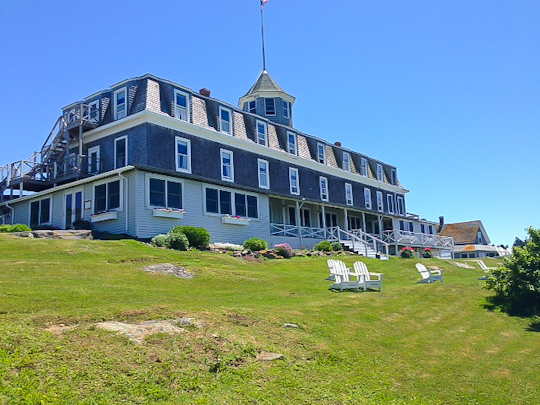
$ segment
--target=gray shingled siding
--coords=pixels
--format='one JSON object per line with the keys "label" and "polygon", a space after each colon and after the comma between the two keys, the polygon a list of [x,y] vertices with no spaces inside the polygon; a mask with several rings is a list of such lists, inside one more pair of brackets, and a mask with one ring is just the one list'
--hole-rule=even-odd
{"label": "gray shingled siding", "polygon": [[131,114],[135,114],[142,111],[146,109],[147,85],[147,80],[141,80],[138,85],[130,86],[129,91],[129,95],[134,94],[130,104],[130,108],[129,113]]}
{"label": "gray shingled siding", "polygon": [[341,168],[341,166],[338,166],[334,152],[332,147],[328,145],[325,145],[326,155],[326,164],[329,166],[336,168]]}
{"label": "gray shingled siding", "polygon": [[299,134],[297,134],[298,150],[298,156],[308,160],[314,161],[315,159],[313,158],[308,145],[307,139],[306,137]]}
{"label": "gray shingled siding", "polygon": [[279,150],[283,150],[280,145],[276,131],[275,126],[273,125],[268,125],[268,146],[273,149]]}
{"label": "gray shingled siding", "polygon": [[151,111],[161,113],[160,86],[159,82],[155,81],[151,79],[147,79],[147,88],[146,109]]}
{"label": "gray shingled siding", "polygon": [[245,124],[245,122],[241,113],[235,111],[233,112],[234,132],[234,136],[240,139],[248,140]]}

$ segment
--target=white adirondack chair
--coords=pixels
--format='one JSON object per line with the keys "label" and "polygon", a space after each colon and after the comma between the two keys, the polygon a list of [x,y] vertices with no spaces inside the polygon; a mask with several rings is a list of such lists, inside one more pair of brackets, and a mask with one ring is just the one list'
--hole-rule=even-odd
{"label": "white adirondack chair", "polygon": [[417,283],[432,283],[436,281],[441,281],[442,284],[443,280],[443,277],[442,270],[429,270],[422,264],[417,262],[416,266],[417,270],[418,270],[422,277],[422,280]]}
{"label": "white adirondack chair", "polygon": [[478,280],[485,280],[487,279],[488,271],[491,270],[496,269],[493,267],[487,267],[485,263],[481,260],[476,260],[476,261],[485,274],[486,275]]}
{"label": "white adirondack chair", "polygon": [[328,276],[325,280],[331,281],[335,281],[335,275],[333,270],[336,265],[335,262],[337,261],[333,259],[328,259],[327,262],[328,268],[330,272],[330,276]]}
{"label": "white adirondack chair", "polygon": [[382,287],[383,273],[377,273],[369,272],[366,264],[360,261],[356,261],[354,265],[355,274],[358,274],[358,278],[363,277],[363,288],[365,292],[369,288],[378,288],[380,293],[382,291]]}
{"label": "white adirondack chair", "polygon": [[338,289],[342,291],[345,289],[354,289],[358,291],[363,285],[363,278],[358,276],[356,280],[352,280],[351,276],[355,276],[356,274],[350,272],[343,261],[335,260],[331,269],[332,274],[335,278],[335,283],[329,289]]}

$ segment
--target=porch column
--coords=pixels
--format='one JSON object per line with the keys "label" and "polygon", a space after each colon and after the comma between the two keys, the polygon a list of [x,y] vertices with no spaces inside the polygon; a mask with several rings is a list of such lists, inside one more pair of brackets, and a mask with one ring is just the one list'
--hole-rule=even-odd
{"label": "porch column", "polygon": [[297,223],[300,241],[300,247],[301,249],[303,244],[302,237],[302,223],[300,215],[300,206],[298,200],[296,200],[296,205],[297,219]]}
{"label": "porch column", "polygon": [[348,220],[348,209],[345,208],[344,211],[344,227],[346,231],[349,231]]}
{"label": "porch column", "polygon": [[322,211],[322,224],[324,231],[324,237],[326,240],[326,226],[325,209],[323,204],[321,205]]}
{"label": "porch column", "polygon": [[363,232],[367,233],[366,223],[365,214],[366,213],[362,212],[363,230],[362,228]]}
{"label": "porch column", "polygon": [[379,239],[383,240],[382,231],[383,233],[382,228],[382,216],[380,215],[378,215],[379,232]]}

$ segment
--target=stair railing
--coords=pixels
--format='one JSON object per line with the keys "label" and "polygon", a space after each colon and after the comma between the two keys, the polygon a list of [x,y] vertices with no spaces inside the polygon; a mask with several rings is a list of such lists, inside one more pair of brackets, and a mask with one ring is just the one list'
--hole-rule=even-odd
{"label": "stair railing", "polygon": [[389,244],[378,238],[374,236],[364,232],[360,229],[348,231],[343,230],[339,227],[333,227],[328,229],[329,236],[328,239],[340,241],[341,240],[350,240],[353,244],[353,251],[355,246],[355,240],[357,243],[359,242],[364,246],[366,258],[368,253],[368,246],[373,248],[376,253],[380,251],[379,247],[383,248],[387,256],[389,253]]}

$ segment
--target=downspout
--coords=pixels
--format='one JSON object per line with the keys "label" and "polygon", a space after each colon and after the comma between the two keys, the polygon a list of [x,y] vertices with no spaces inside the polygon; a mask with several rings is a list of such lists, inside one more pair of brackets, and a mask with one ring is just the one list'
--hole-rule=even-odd
{"label": "downspout", "polygon": [[121,172],[118,172],[119,177],[125,180],[125,189],[124,202],[125,202],[124,206],[126,221],[125,227],[126,235],[128,232],[128,227],[129,221],[128,223],[129,218],[128,205],[129,198],[128,197],[128,179],[124,176],[123,176]]}
{"label": "downspout", "polygon": [[11,225],[15,224],[14,223],[14,211],[15,211],[13,207],[9,206],[8,202],[6,200],[5,202],[5,206],[9,209],[11,210]]}

